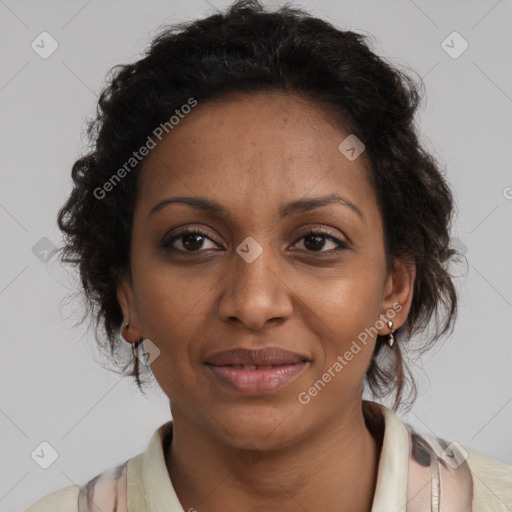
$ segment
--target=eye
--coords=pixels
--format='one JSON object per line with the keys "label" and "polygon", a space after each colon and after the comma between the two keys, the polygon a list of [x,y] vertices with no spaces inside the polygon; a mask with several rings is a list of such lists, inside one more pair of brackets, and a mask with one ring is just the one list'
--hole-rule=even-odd
{"label": "eye", "polygon": [[[299,240],[304,240],[304,247],[306,247],[306,252],[336,253],[344,250],[348,248],[347,244],[323,230],[318,228],[310,229],[310,230],[302,235]],[[331,243],[334,244],[334,248],[330,250],[324,251],[320,250],[325,247],[326,240],[330,240]]]}
{"label": "eye", "polygon": [[[204,249],[204,240],[208,240],[212,241],[205,233],[197,228],[186,228],[178,233],[168,240],[166,240],[162,243],[161,247],[182,252],[200,252],[199,249]],[[181,249],[174,246],[177,241],[186,249]]]}

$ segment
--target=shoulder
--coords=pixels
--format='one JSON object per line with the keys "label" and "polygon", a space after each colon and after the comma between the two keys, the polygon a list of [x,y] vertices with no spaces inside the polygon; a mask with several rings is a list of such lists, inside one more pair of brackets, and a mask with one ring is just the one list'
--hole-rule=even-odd
{"label": "shoulder", "polygon": [[103,512],[127,512],[127,465],[131,459],[124,463],[110,468],[94,477],[83,486],[73,485],[54,492],[42,498],[29,508],[25,512],[91,512],[99,509]]}
{"label": "shoulder", "polygon": [[162,450],[162,442],[170,442],[172,430],[172,421],[168,421],[162,425],[154,432],[146,451],[140,453],[120,464],[111,467],[100,473],[82,485],[72,485],[46,495],[29,507],[25,512],[127,512],[128,492],[129,487],[131,506],[139,510],[146,510],[144,472],[148,472],[149,481],[153,484],[156,477],[161,479],[160,485],[166,487],[167,496],[172,495],[173,489],[169,481]]}
{"label": "shoulder", "polygon": [[51,493],[43,497],[27,509],[25,512],[76,512],[77,510],[78,496],[80,489],[78,485],[72,485]]}
{"label": "shoulder", "polygon": [[432,486],[431,492],[449,504],[460,504],[465,496],[470,499],[472,512],[506,512],[512,510],[512,466],[488,455],[456,442],[450,442],[444,439],[417,430],[409,424],[405,424],[410,436],[410,453],[409,477],[417,477],[418,470],[425,469],[428,477],[426,481],[432,476],[439,482]]}
{"label": "shoulder", "polygon": [[504,463],[497,459],[465,446],[461,447],[467,452],[467,462],[470,468],[473,478],[474,494],[473,501],[474,511],[477,512],[490,510],[497,511],[508,511],[512,509],[512,466]]}

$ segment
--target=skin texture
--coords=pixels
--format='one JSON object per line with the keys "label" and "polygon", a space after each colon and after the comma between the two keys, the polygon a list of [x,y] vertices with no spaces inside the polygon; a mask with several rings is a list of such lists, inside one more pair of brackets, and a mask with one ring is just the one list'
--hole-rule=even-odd
{"label": "skin texture", "polygon": [[[319,379],[365,328],[371,327],[397,303],[403,307],[393,316],[393,331],[405,322],[411,303],[415,269],[397,262],[391,274],[386,274],[382,221],[374,191],[368,181],[365,154],[351,162],[337,148],[348,134],[323,108],[298,96],[274,93],[240,95],[233,99],[200,103],[147,157],[142,172],[134,215],[131,254],[132,283],[127,276],[120,280],[117,295],[129,328],[122,333],[128,342],[149,338],[162,352],[151,364],[155,379],[169,398],[174,427],[173,440],[165,463],[184,510],[194,507],[199,511],[242,510],[259,511],[370,510],[375,488],[380,447],[367,429],[362,412],[362,384],[376,341],[374,336],[308,404],[301,404],[297,397]],[[296,379],[273,393],[257,396],[241,395],[216,379],[201,362],[216,352],[237,347],[256,349],[275,345],[304,355],[311,360]],[[362,218],[346,205],[334,204],[280,218],[279,208],[292,200],[332,195],[344,196],[360,209]],[[163,199],[178,196],[200,196],[215,200],[229,210],[233,219],[223,219],[179,203],[170,204],[149,215],[150,209]],[[246,262],[235,249],[248,237],[254,238],[264,251],[251,263]],[[158,246],[185,227],[198,227],[206,237],[201,241],[178,239],[167,249]],[[323,246],[303,237],[310,227],[327,230]],[[336,244],[329,235],[347,244],[344,251],[333,253]],[[378,334],[390,333],[384,321]]]}

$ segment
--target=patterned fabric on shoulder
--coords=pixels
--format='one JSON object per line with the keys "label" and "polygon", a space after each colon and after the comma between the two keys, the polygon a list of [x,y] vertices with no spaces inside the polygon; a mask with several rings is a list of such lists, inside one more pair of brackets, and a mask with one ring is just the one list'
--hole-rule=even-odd
{"label": "patterned fabric on shoulder", "polygon": [[410,424],[404,424],[409,434],[409,462],[407,492],[407,512],[472,512],[473,484],[471,472],[467,460],[467,455],[463,447],[456,443],[448,443],[442,439],[417,432]]}
{"label": "patterned fabric on shoulder", "polygon": [[124,463],[108,470],[98,475],[81,487],[78,496],[78,512],[96,512],[100,510],[103,512],[127,512],[127,460]]}

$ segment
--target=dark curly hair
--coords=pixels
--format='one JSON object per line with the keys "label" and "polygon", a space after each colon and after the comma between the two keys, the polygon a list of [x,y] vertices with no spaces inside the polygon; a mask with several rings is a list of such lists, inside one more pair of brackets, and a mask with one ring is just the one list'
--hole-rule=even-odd
{"label": "dark curly hair", "polygon": [[[240,0],[226,10],[193,22],[165,27],[153,40],[143,57],[134,63],[115,66],[99,98],[96,116],[87,123],[88,152],[74,163],[72,170],[73,190],[58,214],[58,225],[64,234],[63,261],[77,266],[85,298],[86,310],[81,322],[89,316],[95,323],[95,339],[119,368],[123,342],[118,334],[124,318],[116,294],[117,282],[122,273],[130,270],[130,244],[133,212],[142,162],[99,201],[96,193],[148,138],[151,133],[192,97],[199,102],[228,96],[232,94],[277,91],[296,94],[327,107],[346,129],[364,142],[366,156],[371,164],[370,179],[376,192],[383,221],[387,271],[395,259],[416,265],[416,274],[412,303],[406,323],[396,331],[394,350],[379,355],[387,337],[378,335],[374,353],[365,377],[365,385],[375,397],[383,398],[395,391],[394,410],[402,405],[404,390],[410,388],[411,406],[418,393],[413,376],[403,356],[404,345],[416,332],[425,331],[435,314],[435,331],[420,345],[420,354],[432,347],[453,326],[457,312],[457,294],[446,263],[457,253],[449,244],[454,201],[448,185],[434,157],[421,146],[414,122],[414,115],[421,100],[418,83],[371,51],[365,35],[343,30],[290,5],[269,12],[256,0]],[[144,393],[137,358],[131,358],[120,373],[134,377],[140,390]]]}

